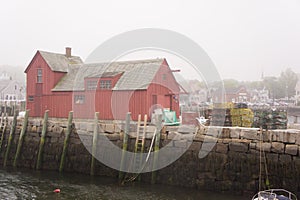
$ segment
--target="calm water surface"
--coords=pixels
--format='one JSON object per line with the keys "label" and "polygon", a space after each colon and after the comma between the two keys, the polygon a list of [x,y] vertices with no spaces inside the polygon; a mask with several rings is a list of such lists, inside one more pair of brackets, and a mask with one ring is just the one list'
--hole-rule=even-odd
{"label": "calm water surface", "polygon": [[[227,195],[215,193],[203,192],[191,189],[172,187],[157,185],[154,186],[146,184],[142,184],[131,186],[120,186],[117,184],[115,179],[99,177],[91,177],[84,175],[66,173],[62,175],[56,172],[20,171],[6,170],[0,169],[0,199],[36,199],[63,200],[88,199],[111,200],[175,200],[179,199],[188,200],[196,199],[211,200],[247,200],[252,198],[231,195]],[[57,188],[61,188],[61,193],[55,193],[52,191]]]}

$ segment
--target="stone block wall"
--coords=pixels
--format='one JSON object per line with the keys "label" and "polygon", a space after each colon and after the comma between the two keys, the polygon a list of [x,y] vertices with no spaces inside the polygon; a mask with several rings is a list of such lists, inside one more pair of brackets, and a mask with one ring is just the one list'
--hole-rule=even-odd
{"label": "stone block wall", "polygon": [[[260,129],[250,128],[213,127],[196,129],[192,127],[179,128],[181,129],[171,128],[164,129],[161,139],[161,148],[170,143],[175,151],[181,151],[188,147],[188,149],[180,158],[170,165],[157,171],[157,183],[197,188],[205,190],[239,192],[248,191],[253,193],[258,190],[260,159],[262,162],[262,173],[263,187],[267,176],[272,187],[279,188],[284,188],[295,192],[300,191],[300,130],[271,130],[260,133]],[[87,121],[74,123],[67,152],[64,171],[90,174],[91,156],[90,152],[92,145],[94,126],[92,122]],[[52,119],[48,123],[41,170],[58,170],[60,162],[67,126],[67,121]],[[17,167],[35,169],[42,128],[42,119],[30,119]],[[123,124],[106,123],[100,122],[98,134],[105,135],[112,143],[121,149],[123,142]],[[117,178],[118,171],[110,168],[96,160],[95,174]],[[8,166],[11,166],[15,155],[22,124],[20,119],[14,137],[8,160]],[[0,153],[0,164],[2,166],[10,130],[10,126],[4,134],[4,138]],[[136,126],[131,124],[129,140],[129,152],[134,149]],[[155,128],[148,126],[147,133],[146,148],[150,146],[152,134]],[[142,180],[150,183],[151,173],[142,174]],[[199,150],[208,152],[204,158],[199,158]],[[98,151],[103,151],[105,147],[99,141]],[[205,149],[208,143],[214,144],[211,150]],[[192,139],[186,136],[189,131],[193,133]]]}
{"label": "stone block wall", "polygon": [[[194,187],[201,189],[217,191],[233,191],[238,193],[244,191],[258,191],[259,182],[260,157],[262,164],[262,186],[266,188],[266,180],[268,176],[270,187],[277,188],[284,188],[296,192],[300,192],[300,130],[276,130],[264,131],[261,135],[259,129],[251,128],[237,128],[227,127],[222,129],[222,133],[215,137],[208,133],[207,128],[198,131],[193,140],[193,142],[189,149],[181,158],[171,165],[159,171],[159,182],[166,184],[178,185]],[[206,157],[199,159],[198,154],[204,143],[214,142],[214,147]],[[221,129],[216,127],[216,131]]]}

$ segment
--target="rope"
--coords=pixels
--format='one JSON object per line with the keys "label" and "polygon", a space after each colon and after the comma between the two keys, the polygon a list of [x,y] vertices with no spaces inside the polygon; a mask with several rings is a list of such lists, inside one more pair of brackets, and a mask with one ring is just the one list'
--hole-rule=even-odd
{"label": "rope", "polygon": [[261,182],[262,180],[261,181],[262,173],[261,166],[262,162],[260,161],[262,161],[261,157],[262,151],[262,127],[260,127],[260,150],[259,155],[260,153],[259,162],[259,191],[261,191]]}
{"label": "rope", "polygon": [[264,163],[264,168],[266,176],[266,181],[265,183],[268,189],[270,189],[270,185],[268,171],[267,165],[266,154],[264,149],[262,149],[262,133],[263,131],[261,126],[260,131],[260,167],[259,171],[260,169],[259,176],[259,191],[261,191],[262,181],[262,155],[263,153]]}
{"label": "rope", "polygon": [[268,173],[267,164],[266,157],[264,149],[263,148],[264,162],[266,177],[266,185],[268,189],[270,189],[270,185]]}

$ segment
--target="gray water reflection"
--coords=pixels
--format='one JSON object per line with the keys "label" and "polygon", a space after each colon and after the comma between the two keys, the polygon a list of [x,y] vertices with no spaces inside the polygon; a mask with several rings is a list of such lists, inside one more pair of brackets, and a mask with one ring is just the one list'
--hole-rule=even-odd
{"label": "gray water reflection", "polygon": [[[202,200],[245,200],[250,198],[238,196],[220,194],[212,192],[203,192],[191,189],[156,185],[141,184],[132,186],[120,186],[116,184],[116,179],[97,177],[92,178],[88,176],[77,174],[72,174],[66,173],[62,175],[55,172],[22,171],[0,170],[0,199],[47,199],[51,200],[88,199],[111,200],[162,200],[176,200],[178,199],[191,200],[195,199]],[[60,188],[62,191],[58,194],[53,192],[55,188]]]}

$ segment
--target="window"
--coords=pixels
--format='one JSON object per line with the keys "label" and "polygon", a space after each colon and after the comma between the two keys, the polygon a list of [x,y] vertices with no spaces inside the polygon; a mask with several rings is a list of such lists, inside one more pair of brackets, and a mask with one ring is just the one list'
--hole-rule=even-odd
{"label": "window", "polygon": [[87,83],[87,90],[95,90],[97,87],[97,80],[88,80]]}
{"label": "window", "polygon": [[28,100],[29,102],[33,102],[34,100],[34,96],[28,96]]}
{"label": "window", "polygon": [[84,104],[85,100],[85,96],[83,95],[75,95],[74,99],[74,103],[77,104]]}
{"label": "window", "polygon": [[42,69],[37,69],[37,83],[42,83]]}
{"label": "window", "polygon": [[166,74],[162,74],[162,79],[165,80],[167,79],[167,75]]}
{"label": "window", "polygon": [[112,86],[111,80],[101,80],[100,83],[100,89],[110,89]]}

